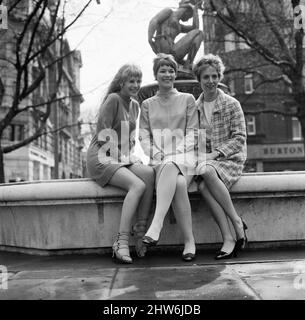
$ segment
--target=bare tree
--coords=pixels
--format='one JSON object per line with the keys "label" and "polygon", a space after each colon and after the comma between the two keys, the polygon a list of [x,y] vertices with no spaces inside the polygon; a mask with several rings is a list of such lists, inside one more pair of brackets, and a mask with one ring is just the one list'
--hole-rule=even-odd
{"label": "bare tree", "polygon": [[[10,2],[7,9],[9,25],[7,32],[2,31],[0,34],[0,40],[2,44],[9,43],[13,55],[8,57],[7,54],[0,55],[0,107],[6,110],[4,115],[0,118],[0,182],[5,182],[3,155],[26,145],[32,142],[39,137],[47,132],[47,121],[50,116],[52,108],[55,102],[65,99],[68,97],[58,95],[58,89],[62,80],[63,68],[63,62],[73,51],[63,50],[65,43],[64,37],[67,31],[80,17],[93,0],[88,0],[72,20],[66,25],[65,18],[65,7],[67,0],[63,1],[57,0],[15,0]],[[3,134],[5,129],[9,127],[13,120],[18,116],[30,113],[37,125],[30,129],[23,140],[3,146],[1,144]],[[42,84],[46,77],[47,71],[53,74],[55,80],[53,85],[49,90],[49,94],[41,100],[33,102],[33,97]],[[11,94],[10,104],[3,106],[3,99],[6,88],[3,84],[3,80],[8,71],[13,78],[13,88],[10,88]],[[34,65],[37,73],[32,73]],[[4,46],[0,46],[3,50],[7,50]]]}
{"label": "bare tree", "polygon": [[[205,0],[205,14],[218,21],[227,32],[233,32],[236,36],[248,49],[248,56],[243,49],[243,59],[231,56],[228,60],[229,67],[227,73],[236,72],[252,73],[259,80],[256,86],[257,90],[262,84],[271,84],[275,82],[282,81],[290,87],[296,108],[286,111],[274,109],[255,110],[255,113],[263,112],[267,113],[271,112],[281,114],[287,116],[293,116],[298,118],[301,124],[303,137],[305,137],[305,92],[304,69],[305,56],[304,39],[304,29],[305,21],[299,18],[305,15],[305,7],[300,0],[237,0],[233,1],[225,0]],[[274,71],[271,75],[264,72],[267,66],[273,66]]]}

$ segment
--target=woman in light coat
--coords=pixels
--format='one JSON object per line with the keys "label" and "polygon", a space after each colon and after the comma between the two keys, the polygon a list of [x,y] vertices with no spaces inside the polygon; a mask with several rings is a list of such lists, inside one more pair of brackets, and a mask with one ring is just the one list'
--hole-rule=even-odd
{"label": "woman in light coat", "polygon": [[[199,188],[202,195],[208,204],[215,219],[221,231],[224,243],[222,247],[215,257],[217,259],[221,259],[230,258],[237,255],[237,252],[245,247],[247,239],[245,232],[247,228],[241,217],[237,213],[232,202],[229,191],[233,184],[240,178],[246,158],[246,126],[243,111],[238,101],[221,90],[216,88],[223,77],[224,67],[222,60],[217,56],[210,54],[205,56],[195,64],[193,69],[194,73],[201,85],[203,92],[196,102],[199,113],[199,123],[200,131],[198,144],[199,162],[196,170],[199,177]],[[235,231],[235,236],[231,233],[227,217],[231,220],[233,226]]]}

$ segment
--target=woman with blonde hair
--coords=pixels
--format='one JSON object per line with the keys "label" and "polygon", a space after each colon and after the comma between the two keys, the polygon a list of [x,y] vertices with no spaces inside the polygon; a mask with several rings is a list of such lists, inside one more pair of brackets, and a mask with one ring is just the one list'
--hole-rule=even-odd
{"label": "woman with blonde hair", "polygon": [[[193,67],[193,71],[201,85],[203,92],[196,102],[199,113],[199,126],[200,130],[205,132],[204,139],[199,139],[198,143],[199,157],[198,166],[196,170],[199,177],[199,188],[202,195],[209,206],[214,217],[221,231],[224,243],[220,251],[216,254],[215,259],[221,259],[230,258],[237,255],[238,251],[244,248],[247,240],[245,232],[247,228],[241,217],[237,213],[232,202],[229,191],[232,186],[241,176],[247,153],[246,148],[246,126],[243,111],[238,101],[218,88],[219,83],[223,77],[225,67],[219,56],[209,54],[200,59]],[[236,234],[236,237],[231,233],[227,217],[231,220],[233,226]]]}
{"label": "woman with blonde hair", "polygon": [[96,133],[93,137],[87,152],[87,166],[89,174],[101,187],[108,185],[118,187],[127,191],[127,193],[123,203],[119,231],[113,246],[113,256],[118,261],[122,263],[132,263],[129,250],[129,237],[131,230],[132,219],[138,209],[138,221],[133,230],[137,236],[136,245],[136,253],[141,257],[145,255],[146,249],[142,242],[142,237],[145,232],[153,194],[154,176],[154,172],[149,166],[143,165],[140,159],[132,153],[135,142],[135,134],[136,122],[139,112],[139,104],[135,99],[140,88],[142,77],[142,72],[138,66],[131,64],[125,64],[118,71],[110,85],[99,111]]}

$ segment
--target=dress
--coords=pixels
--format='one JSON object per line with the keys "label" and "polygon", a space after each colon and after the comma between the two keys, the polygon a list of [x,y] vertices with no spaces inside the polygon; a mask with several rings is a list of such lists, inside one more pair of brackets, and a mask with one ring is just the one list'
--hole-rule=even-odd
{"label": "dress", "polygon": [[206,148],[206,153],[212,152],[216,150],[220,152],[221,156],[216,160],[207,160],[205,165],[210,165],[214,167],[220,178],[229,190],[240,177],[247,157],[246,136],[246,126],[243,112],[239,102],[234,98],[226,94],[222,90],[218,89],[218,93],[212,113],[210,125],[206,120],[203,102],[203,95],[202,93],[196,102],[199,113],[199,142],[198,140],[199,158],[203,148]]}
{"label": "dress", "polygon": [[[92,139],[87,152],[87,169],[90,177],[95,180],[103,187],[107,184],[115,172],[120,168],[124,166],[130,166],[130,163],[122,163],[121,159],[129,154],[134,145],[136,122],[139,111],[139,105],[137,101],[123,96],[118,93],[110,93],[100,108],[96,132]],[[113,144],[109,144],[112,140]]]}
{"label": "dress", "polygon": [[[143,101],[141,108],[139,139],[144,152],[150,159],[150,163],[154,168],[156,172],[156,183],[157,183],[161,172],[164,166],[167,162],[174,162],[184,176],[189,184],[195,173],[195,169],[197,162],[197,148],[198,118],[198,114],[194,98],[191,94],[178,92],[176,89],[171,89],[168,93],[164,94],[159,92],[154,96]],[[162,162],[159,155],[164,153],[164,159]]]}

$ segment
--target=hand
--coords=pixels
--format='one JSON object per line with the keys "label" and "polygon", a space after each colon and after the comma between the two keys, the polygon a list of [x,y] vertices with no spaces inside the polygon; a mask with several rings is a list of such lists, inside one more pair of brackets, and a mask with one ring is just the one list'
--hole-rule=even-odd
{"label": "hand", "polygon": [[142,160],[138,157],[135,155],[130,155],[129,159],[130,161],[130,163],[135,164],[143,164]]}
{"label": "hand", "polygon": [[219,156],[220,155],[218,151],[214,151],[210,153],[207,153],[206,156],[206,160],[217,160],[217,159]]}
{"label": "hand", "polygon": [[161,162],[162,162],[164,158],[164,154],[162,152],[158,152],[156,155],[155,153],[154,160]]}
{"label": "hand", "polygon": [[195,170],[196,174],[197,175],[201,175],[205,172],[206,168],[206,161],[201,161],[203,162],[200,162],[197,166]]}

